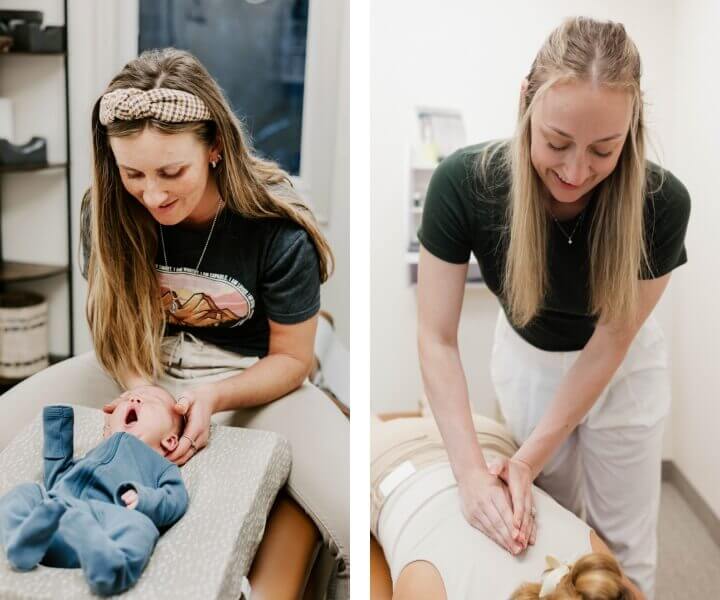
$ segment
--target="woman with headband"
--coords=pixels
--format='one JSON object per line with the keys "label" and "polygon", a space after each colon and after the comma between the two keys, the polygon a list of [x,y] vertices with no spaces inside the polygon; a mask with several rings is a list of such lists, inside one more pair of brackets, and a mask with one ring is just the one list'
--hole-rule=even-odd
{"label": "woman with headband", "polygon": [[[275,164],[252,153],[244,131],[215,80],[191,53],[171,49],[147,51],[124,66],[95,104],[92,112],[93,182],[83,201],[81,232],[85,274],[88,281],[87,315],[95,352],[65,361],[18,386],[17,393],[27,397],[30,386],[50,384],[70,399],[106,397],[110,413],[119,399],[113,380],[129,391],[155,383],[174,393],[187,425],[178,447],[167,458],[181,466],[209,443],[211,417],[224,411],[221,422],[279,432],[290,441],[293,457],[288,492],[313,520],[336,559],[336,570],[346,576],[349,568],[348,421],[327,396],[305,381],[312,366],[321,285],[332,271],[332,253],[314,218],[295,192],[286,173]],[[287,499],[273,511],[256,561],[286,587],[292,583],[287,566],[300,565],[294,572],[301,587],[318,537],[310,519]],[[285,597],[273,588],[265,588],[266,597]],[[274,561],[279,560],[285,576],[277,579]]]}
{"label": "woman with headband", "polygon": [[[687,261],[684,239],[691,209],[688,191],[674,175],[646,159],[640,54],[622,24],[579,17],[566,19],[545,41],[521,87],[517,128],[513,138],[466,147],[446,158],[434,172],[428,189],[419,236],[418,315],[419,355],[425,390],[446,445],[467,520],[513,554],[526,548],[534,511],[531,490],[533,480],[572,512],[586,514],[588,522],[606,540],[628,575],[651,598],[655,576],[663,425],[671,402],[664,335],[652,312],[668,285],[672,271]],[[470,253],[476,257],[486,283],[501,305],[495,331],[490,370],[497,398],[508,427],[520,448],[494,472],[488,469],[473,434],[468,391],[456,338]]]}

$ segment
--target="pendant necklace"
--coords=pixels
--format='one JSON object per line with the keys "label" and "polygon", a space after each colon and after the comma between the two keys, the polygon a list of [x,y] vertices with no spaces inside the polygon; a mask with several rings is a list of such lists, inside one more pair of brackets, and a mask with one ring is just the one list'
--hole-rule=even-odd
{"label": "pendant necklace", "polygon": [[[198,272],[209,244],[223,202],[222,198],[218,197],[218,204],[215,215],[213,219],[209,233],[200,257],[195,268]],[[165,243],[164,241],[163,228],[162,224],[160,224],[160,236],[166,269],[169,268]],[[173,314],[180,308],[176,298],[174,296],[170,308],[170,312]]]}
{"label": "pendant necklace", "polygon": [[561,224],[555,216],[551,209],[549,209],[552,217],[554,221],[567,240],[569,245],[573,245],[573,238],[578,228],[584,219],[586,207],[588,206],[586,205],[581,212],[579,218],[578,218],[572,231],[569,236]]}

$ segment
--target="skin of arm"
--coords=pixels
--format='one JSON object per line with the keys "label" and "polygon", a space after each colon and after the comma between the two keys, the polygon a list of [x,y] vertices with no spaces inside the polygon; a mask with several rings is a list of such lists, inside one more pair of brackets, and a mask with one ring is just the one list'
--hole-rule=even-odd
{"label": "skin of arm", "polygon": [[[614,556],[609,548],[601,538],[596,534],[594,530],[590,530],[590,542],[593,552]],[[631,591],[633,600],[646,600],[646,598],[636,585],[634,584],[623,573],[623,582]]]}
{"label": "skin of arm", "polygon": [[540,473],[547,461],[568,437],[592,407],[620,365],[638,331],[658,302],[669,282],[670,273],[659,278],[640,282],[638,311],[635,320],[623,326],[607,323],[598,323],[592,336],[561,383],[547,410],[533,431],[517,452],[513,458],[525,464],[530,468],[532,480]]}
{"label": "skin of arm", "polygon": [[446,445],[454,475],[459,482],[477,471],[486,472],[487,468],[480,446],[477,440],[471,413],[467,384],[458,348],[457,333],[465,288],[465,283],[468,265],[447,263],[436,257],[421,246],[418,276],[418,346],[422,375],[426,393],[443,439]]}
{"label": "skin of arm", "polygon": [[529,524],[521,531],[514,523],[507,488],[489,472],[477,439],[472,418],[467,385],[458,347],[457,334],[465,287],[468,264],[453,264],[439,259],[421,246],[418,273],[418,348],[425,391],[447,450],[452,470],[459,486],[465,516],[469,522],[510,552],[517,554],[525,548],[530,540]]}
{"label": "skin of arm", "polygon": [[243,372],[216,383],[207,386],[213,407],[213,412],[256,406],[266,404],[298,388],[311,371],[314,352],[314,342],[318,319],[317,315],[300,323],[288,325],[282,324],[269,320],[270,330],[268,354]]}
{"label": "skin of arm", "polygon": [[[312,366],[317,319],[317,315],[300,323],[287,325],[268,320],[270,329],[268,354],[243,372],[217,383],[198,386],[194,389],[201,396],[211,399],[214,412],[261,405],[268,403],[298,388],[309,374]],[[127,390],[154,384],[146,377],[133,373],[122,378]]]}
{"label": "skin of arm", "polygon": [[[193,387],[196,394],[210,400],[213,412],[256,406],[268,403],[298,388],[309,374],[312,367],[315,334],[317,327],[317,315],[299,324],[285,325],[269,320],[270,330],[268,354],[243,372],[220,382]],[[122,378],[127,389],[130,390],[154,384],[146,377],[133,373]]]}

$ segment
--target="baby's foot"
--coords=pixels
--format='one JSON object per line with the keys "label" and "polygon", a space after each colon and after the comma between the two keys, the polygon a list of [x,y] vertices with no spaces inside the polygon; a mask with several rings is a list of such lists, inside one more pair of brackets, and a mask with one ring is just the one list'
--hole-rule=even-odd
{"label": "baby's foot", "polygon": [[35,567],[42,559],[58,527],[58,523],[66,508],[62,503],[52,499],[46,499],[35,507],[19,527],[14,530],[7,541],[6,550],[7,559],[12,568],[21,571],[26,571]]}

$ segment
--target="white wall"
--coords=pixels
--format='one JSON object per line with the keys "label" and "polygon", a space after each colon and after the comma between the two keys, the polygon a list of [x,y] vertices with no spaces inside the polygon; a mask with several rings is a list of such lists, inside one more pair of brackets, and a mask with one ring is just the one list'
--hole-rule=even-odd
{"label": "white wall", "polygon": [[343,2],[340,20],[340,36],[339,59],[337,63],[336,94],[338,94],[333,159],[332,167],[329,171],[330,177],[330,196],[327,200],[329,211],[324,229],[334,253],[336,263],[334,274],[322,289],[322,307],[332,314],[335,322],[336,332],[349,350],[350,322],[350,304],[349,291],[350,287],[349,222],[349,30],[347,2]]}
{"label": "white wall", "polygon": [[720,450],[717,443],[720,420],[720,364],[717,345],[720,334],[720,314],[717,307],[720,296],[720,238],[717,234],[720,212],[715,178],[720,157],[720,120],[716,101],[720,94],[716,65],[720,62],[720,48],[717,37],[717,26],[720,21],[720,4],[715,0],[695,0],[687,2],[676,2],[674,40],[675,80],[673,86],[675,101],[673,145],[668,148],[668,159],[689,190],[692,200],[692,210],[687,239],[688,262],[677,274],[673,301],[674,353],[673,460],[720,518]]}
{"label": "white wall", "polygon": [[[623,22],[643,57],[643,85],[648,103],[648,124],[665,166],[675,172],[663,150],[673,146],[671,122],[674,114],[673,53],[673,16],[672,3],[607,1],[601,4],[587,0],[535,2],[512,0],[498,4],[472,1],[445,3],[427,0],[389,2],[375,1],[371,7],[371,282],[371,380],[372,409],[378,411],[414,409],[422,392],[416,347],[416,309],[415,290],[408,282],[405,258],[408,152],[414,133],[413,112],[415,105],[446,106],[463,111],[469,143],[511,135],[515,124],[520,84],[542,42],[563,17],[581,14]],[[495,415],[495,402],[488,368],[494,322],[499,305],[490,292],[480,289],[466,292],[460,328],[460,345],[472,400],[477,411]],[[676,286],[673,281],[657,312],[669,339],[673,333],[670,299]],[[671,455],[669,434],[664,455]]]}

